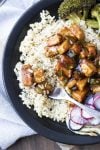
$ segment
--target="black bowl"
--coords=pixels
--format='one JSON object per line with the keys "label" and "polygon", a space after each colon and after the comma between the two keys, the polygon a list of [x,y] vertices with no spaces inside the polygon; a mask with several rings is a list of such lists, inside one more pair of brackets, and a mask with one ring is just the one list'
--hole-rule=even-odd
{"label": "black bowl", "polygon": [[44,0],[33,6],[22,16],[13,29],[8,39],[5,50],[4,54],[3,63],[3,76],[6,92],[14,107],[22,119],[33,129],[39,133],[39,134],[58,142],[69,144],[78,144],[76,145],[89,144],[100,143],[100,136],[94,137],[87,136],[83,136],[75,134],[68,130],[65,123],[58,123],[44,117],[42,119],[37,116],[37,113],[32,110],[33,109],[29,110],[25,105],[23,105],[21,100],[18,95],[19,95],[20,91],[16,78],[15,74],[13,70],[15,66],[16,63],[18,62],[20,54],[18,50],[20,43],[23,39],[26,34],[28,29],[29,29],[29,24],[31,23],[39,20],[39,14],[42,9],[47,9],[50,11],[51,15],[56,15],[57,17],[57,9],[59,5],[61,2],[61,0],[46,0],[46,3],[45,0]]}

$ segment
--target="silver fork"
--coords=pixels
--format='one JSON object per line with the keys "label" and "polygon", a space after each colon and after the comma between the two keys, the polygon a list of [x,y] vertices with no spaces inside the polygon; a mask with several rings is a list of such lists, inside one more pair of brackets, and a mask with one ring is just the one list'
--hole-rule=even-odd
{"label": "silver fork", "polygon": [[53,92],[48,96],[53,99],[58,100],[64,99],[69,101],[75,104],[84,110],[97,119],[98,119],[99,124],[100,122],[100,112],[90,108],[87,106],[82,104],[70,97],[64,89],[59,87],[56,87]]}

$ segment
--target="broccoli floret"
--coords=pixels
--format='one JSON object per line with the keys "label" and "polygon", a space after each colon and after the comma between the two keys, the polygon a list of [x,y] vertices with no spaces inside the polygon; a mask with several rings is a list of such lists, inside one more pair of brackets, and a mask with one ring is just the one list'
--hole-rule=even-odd
{"label": "broccoli floret", "polygon": [[81,0],[82,2],[82,7],[85,8],[92,8],[90,7],[96,4],[96,0]]}
{"label": "broccoli floret", "polygon": [[70,14],[67,18],[67,19],[71,20],[75,23],[79,24],[80,22],[80,18],[77,14],[73,12],[73,13]]}
{"label": "broccoli floret", "polygon": [[80,0],[64,0],[61,4],[58,10],[58,12],[59,16],[63,19],[66,19],[67,16],[70,16],[68,15],[74,11],[75,12],[76,12],[78,7],[78,9],[81,9],[80,4]]}
{"label": "broccoli floret", "polygon": [[88,15],[90,8],[96,4],[96,0],[84,0],[80,1],[82,2],[82,8],[83,6],[82,13],[83,11],[82,19],[84,20],[89,17],[88,16]]}
{"label": "broccoli floret", "polygon": [[[74,14],[75,12],[78,17],[77,16],[78,21],[80,17],[80,19],[85,19],[86,18],[88,14],[88,10],[96,3],[96,0],[64,0],[61,4],[58,10],[58,12],[59,16],[63,19],[71,19],[72,20],[73,11],[74,12]],[[71,13],[71,18],[70,16]]]}
{"label": "broccoli floret", "polygon": [[97,20],[98,22],[99,29],[98,27],[99,31],[100,34],[100,3],[98,4],[93,8],[91,12],[91,16]]}
{"label": "broccoli floret", "polygon": [[87,26],[95,29],[98,29],[99,27],[98,21],[97,21],[94,19],[90,19],[86,20],[86,22]]}

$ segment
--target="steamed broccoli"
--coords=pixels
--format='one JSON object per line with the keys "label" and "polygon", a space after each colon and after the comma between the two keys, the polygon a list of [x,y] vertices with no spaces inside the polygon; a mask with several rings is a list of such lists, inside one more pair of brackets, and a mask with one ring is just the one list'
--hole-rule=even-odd
{"label": "steamed broccoli", "polygon": [[100,34],[100,32],[100,3],[98,4],[93,8],[91,12],[91,16],[97,20],[99,28],[98,27],[99,31]]}
{"label": "steamed broccoli", "polygon": [[90,19],[86,20],[86,22],[87,26],[95,29],[98,29],[99,27],[98,21],[97,21],[94,19]]}
{"label": "steamed broccoli", "polygon": [[63,19],[69,19],[73,20],[73,17],[74,19],[77,15],[76,21],[79,22],[80,19],[84,19],[86,18],[88,14],[88,10],[96,3],[96,0],[64,0],[61,4],[58,10],[58,12],[59,16]]}
{"label": "steamed broccoli", "polygon": [[64,0],[61,4],[58,10],[58,12],[59,16],[63,19],[66,19],[67,16],[70,16],[68,15],[74,11],[75,11],[76,13],[77,7],[80,11],[81,7],[80,3],[81,5],[80,0]]}
{"label": "steamed broccoli", "polygon": [[67,18],[67,19],[71,20],[76,23],[79,24],[80,20],[79,14],[78,16],[77,14],[73,12],[73,13],[70,14]]}
{"label": "steamed broccoli", "polygon": [[82,19],[85,20],[88,16],[88,15],[90,8],[96,4],[96,0],[81,0],[82,4],[81,4],[83,9],[82,10],[83,14]]}

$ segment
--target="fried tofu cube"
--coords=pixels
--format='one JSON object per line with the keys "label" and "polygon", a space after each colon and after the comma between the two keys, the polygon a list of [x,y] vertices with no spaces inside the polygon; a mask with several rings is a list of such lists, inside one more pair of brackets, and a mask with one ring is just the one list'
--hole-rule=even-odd
{"label": "fried tofu cube", "polygon": [[100,92],[100,85],[92,85],[91,88],[92,92],[95,93]]}
{"label": "fried tofu cube", "polygon": [[83,61],[82,59],[81,65],[81,69],[83,74],[87,77],[89,77],[93,75],[97,72],[97,70],[94,64],[92,64],[94,63],[88,60],[84,59]]}
{"label": "fried tofu cube", "polygon": [[56,66],[55,67],[55,73],[61,78],[62,76],[62,79],[65,75],[67,78],[70,78],[72,73],[72,70],[70,70],[66,69],[62,63],[61,62],[57,62]]}
{"label": "fried tofu cube", "polygon": [[100,75],[100,68],[97,68],[97,73],[99,77]]}
{"label": "fried tofu cube", "polygon": [[73,98],[79,102],[82,103],[85,99],[86,96],[88,92],[88,89],[86,87],[83,91],[77,90],[71,92],[73,93],[71,93]]}
{"label": "fried tofu cube", "polygon": [[41,82],[45,81],[45,79],[44,70],[40,68],[35,70],[34,71],[34,79],[36,83],[43,83]]}
{"label": "fried tofu cube", "polygon": [[58,53],[57,48],[59,47],[55,46],[51,46],[53,47],[45,47],[45,53],[46,57],[53,57],[57,55]]}
{"label": "fried tofu cube", "polygon": [[57,34],[58,35],[55,35],[51,37],[47,40],[47,46],[53,46],[57,45],[61,43],[63,39],[61,35]]}
{"label": "fried tofu cube", "polygon": [[59,76],[59,72],[63,66],[61,62],[59,60],[55,66],[55,72],[58,73]]}
{"label": "fried tofu cube", "polygon": [[75,64],[74,60],[68,56],[66,55],[61,55],[61,63],[65,65],[64,66],[68,69],[70,69],[74,68]]}
{"label": "fried tofu cube", "polygon": [[71,48],[71,50],[75,52],[76,54],[80,54],[80,52],[82,48],[80,44],[78,43],[77,43],[73,44],[73,46]]}
{"label": "fried tofu cube", "polygon": [[58,35],[59,33],[62,37],[66,38],[67,36],[74,37],[75,37],[72,32],[71,32],[69,28],[65,27],[61,28],[58,32]]}
{"label": "fried tofu cube", "polygon": [[79,80],[79,79],[83,78],[83,76],[80,71],[74,71],[73,73],[73,77],[75,80]]}
{"label": "fried tofu cube", "polygon": [[63,65],[59,62],[58,61],[55,67],[55,72],[58,77],[59,80],[62,81],[64,80],[65,76],[64,77],[62,69]]}
{"label": "fried tofu cube", "polygon": [[95,64],[99,69],[100,67],[100,55],[99,53],[95,59]]}
{"label": "fried tofu cube", "polygon": [[83,91],[86,85],[87,85],[87,81],[88,81],[86,77],[85,79],[79,80],[76,82],[76,84],[79,90],[82,91]]}
{"label": "fried tofu cube", "polygon": [[66,40],[62,42],[58,47],[58,52],[59,54],[63,54],[69,50],[71,46],[70,42],[68,41],[70,40]]}
{"label": "fried tofu cube", "polygon": [[73,35],[77,37],[78,40],[84,40],[85,36],[84,31],[79,27],[80,26],[76,24],[72,24],[70,28],[70,30],[73,34]]}
{"label": "fried tofu cube", "polygon": [[89,55],[89,53],[87,49],[82,49],[82,51],[80,53],[80,58],[82,58],[83,59],[88,57]]}
{"label": "fried tofu cube", "polygon": [[27,64],[25,65],[23,65],[21,70],[22,82],[24,86],[31,86],[33,83],[33,72],[31,68],[31,65]]}
{"label": "fried tofu cube", "polygon": [[76,81],[77,80],[73,79],[69,81],[67,85],[68,88],[72,88],[76,85]]}
{"label": "fried tofu cube", "polygon": [[62,69],[64,75],[68,78],[70,78],[72,74],[72,70],[68,69],[67,70],[64,66]]}
{"label": "fried tofu cube", "polygon": [[89,53],[90,58],[91,56],[95,57],[96,55],[96,48],[94,44],[90,43],[89,42],[86,46],[87,49]]}

